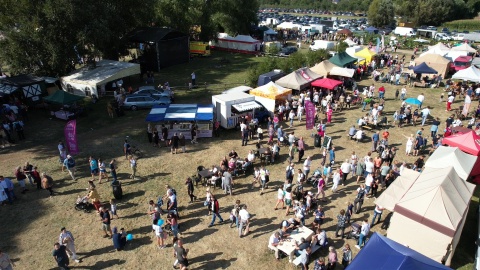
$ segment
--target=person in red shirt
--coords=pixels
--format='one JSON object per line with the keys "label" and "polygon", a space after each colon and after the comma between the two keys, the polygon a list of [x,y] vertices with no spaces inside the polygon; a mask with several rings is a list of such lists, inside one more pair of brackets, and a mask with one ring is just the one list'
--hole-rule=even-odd
{"label": "person in red shirt", "polygon": [[382,85],[379,89],[378,92],[379,90],[379,99],[384,99],[385,89],[386,88]]}
{"label": "person in red shirt", "polygon": [[388,129],[384,129],[386,130],[382,133],[382,136],[384,140],[388,140],[389,134]]}

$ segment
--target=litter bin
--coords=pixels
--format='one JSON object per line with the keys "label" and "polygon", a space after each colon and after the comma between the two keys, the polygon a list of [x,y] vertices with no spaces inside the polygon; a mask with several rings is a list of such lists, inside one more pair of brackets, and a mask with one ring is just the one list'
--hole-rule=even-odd
{"label": "litter bin", "polygon": [[118,200],[121,200],[123,196],[123,192],[121,187],[121,183],[118,181],[116,181],[112,183],[112,189],[114,198]]}
{"label": "litter bin", "polygon": [[314,147],[321,147],[321,137],[317,134],[315,134],[314,141]]}

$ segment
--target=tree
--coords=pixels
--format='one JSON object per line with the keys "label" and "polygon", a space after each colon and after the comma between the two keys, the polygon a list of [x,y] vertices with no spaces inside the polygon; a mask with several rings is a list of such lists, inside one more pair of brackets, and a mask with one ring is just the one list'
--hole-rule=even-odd
{"label": "tree", "polygon": [[337,44],[336,49],[337,53],[341,53],[346,51],[346,49],[350,46],[345,42],[340,42],[338,43]]}
{"label": "tree", "polygon": [[392,0],[373,0],[370,5],[367,13],[370,24],[376,27],[382,27],[387,25],[391,25],[394,21],[394,6]]}

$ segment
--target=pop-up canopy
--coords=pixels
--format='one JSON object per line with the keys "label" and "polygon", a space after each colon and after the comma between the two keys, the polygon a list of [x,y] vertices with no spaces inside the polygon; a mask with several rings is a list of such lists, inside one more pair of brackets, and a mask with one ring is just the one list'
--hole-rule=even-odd
{"label": "pop-up canopy", "polygon": [[479,136],[473,131],[470,132],[462,134],[458,134],[452,135],[447,137],[442,140],[442,143],[451,146],[457,147],[463,151],[472,155],[476,156],[480,156],[480,136]]}
{"label": "pop-up canopy", "polygon": [[457,79],[462,80],[474,82],[480,82],[480,70],[476,67],[472,65],[472,66],[469,67],[465,69],[457,71],[452,77],[453,79]]}
{"label": "pop-up canopy", "polygon": [[196,104],[171,104],[169,105],[157,105],[153,107],[148,115],[147,114],[146,121],[149,122],[176,121],[213,121],[213,104],[206,105]]}
{"label": "pop-up canopy", "polygon": [[477,159],[477,157],[463,152],[457,147],[451,147],[439,146],[435,151],[430,157],[425,164],[425,167],[432,168],[444,168],[452,166],[454,167],[456,173],[464,180],[466,180],[470,174]]}
{"label": "pop-up canopy", "polygon": [[348,54],[346,52],[342,52],[337,54],[336,55],[329,59],[329,61],[335,65],[342,67],[349,65],[358,61],[356,58],[352,57]]}
{"label": "pop-up canopy", "polygon": [[376,55],[376,53],[369,50],[368,47],[365,47],[364,49],[356,53],[355,52],[355,56],[363,58],[365,58],[365,61],[370,62],[371,62],[372,58],[372,57]]}
{"label": "pop-up canopy", "polygon": [[291,89],[285,88],[273,82],[269,82],[269,83],[251,90],[250,89],[250,94],[256,96],[272,99],[276,99],[280,98],[285,99],[290,95],[291,95],[292,91]]}
{"label": "pop-up canopy", "polygon": [[317,80],[312,83],[312,86],[324,88],[332,90],[336,87],[342,84],[342,82],[337,80],[327,78],[323,78],[318,80]]}
{"label": "pop-up canopy", "polygon": [[373,233],[369,240],[356,256],[348,267],[348,269],[358,270],[371,269],[411,270],[417,269],[426,270],[450,270],[451,268],[445,266],[411,249],[407,246],[400,244],[377,233]]}
{"label": "pop-up canopy", "polygon": [[310,68],[310,70],[322,76],[326,76],[325,77],[328,75],[332,68],[337,67],[339,66],[337,66],[328,60],[325,60],[321,62]]}
{"label": "pop-up canopy", "polygon": [[379,205],[388,210],[393,211],[395,206],[402,198],[410,188],[420,175],[420,173],[416,171],[409,169],[404,169],[401,175],[395,179],[384,192],[382,192],[380,196],[375,200],[375,204]]}
{"label": "pop-up canopy", "polygon": [[466,43],[462,43],[461,45],[453,47],[451,50],[452,51],[459,51],[471,53],[475,53],[476,51],[475,49],[470,46],[470,45]]}
{"label": "pop-up canopy", "polygon": [[411,68],[412,69],[414,73],[419,74],[434,74],[438,73],[436,70],[430,67],[424,62],[420,64]]}

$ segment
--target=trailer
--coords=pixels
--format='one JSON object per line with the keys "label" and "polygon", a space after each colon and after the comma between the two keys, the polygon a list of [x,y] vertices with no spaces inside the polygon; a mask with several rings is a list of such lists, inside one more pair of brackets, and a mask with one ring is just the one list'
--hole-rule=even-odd
{"label": "trailer", "polygon": [[226,129],[231,129],[236,127],[240,124],[240,120],[247,115],[251,118],[256,118],[260,121],[266,121],[271,114],[265,107],[256,101],[256,97],[252,95],[240,92],[236,92],[238,93],[222,94],[212,96],[212,102],[214,109],[215,118],[220,122],[220,126]]}

